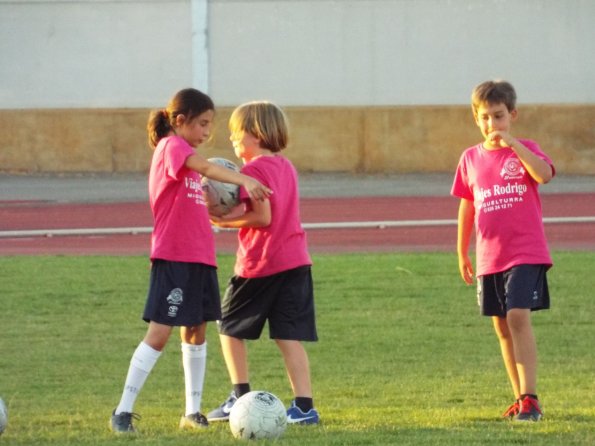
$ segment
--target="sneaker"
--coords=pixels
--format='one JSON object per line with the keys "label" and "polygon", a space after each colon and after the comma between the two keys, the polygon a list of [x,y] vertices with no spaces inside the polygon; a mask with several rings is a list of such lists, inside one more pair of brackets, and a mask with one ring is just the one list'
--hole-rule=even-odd
{"label": "sneaker", "polygon": [[229,421],[229,416],[231,409],[237,400],[237,397],[234,391],[232,391],[226,401],[221,404],[218,408],[208,413],[206,417],[208,421]]}
{"label": "sneaker", "polygon": [[539,421],[542,417],[542,410],[538,400],[533,398],[529,396],[525,396],[522,400],[520,404],[520,411],[513,419],[516,421]]}
{"label": "sneaker", "polygon": [[136,433],[136,429],[134,427],[132,423],[133,418],[137,420],[141,418],[139,414],[127,412],[122,412],[119,414],[115,414],[115,408],[111,416],[110,425],[112,431],[118,433]]}
{"label": "sneaker", "polygon": [[188,428],[195,429],[202,429],[208,427],[209,424],[206,417],[202,414],[198,412],[188,415],[182,417],[178,426],[182,429]]}
{"label": "sneaker", "polygon": [[295,403],[293,400],[289,409],[287,409],[287,424],[300,424],[304,425],[313,424],[319,424],[319,415],[316,409],[312,408],[308,412],[304,413]]}
{"label": "sneaker", "polygon": [[515,400],[515,402],[502,414],[502,418],[512,418],[517,415],[520,411],[520,405],[519,400]]}

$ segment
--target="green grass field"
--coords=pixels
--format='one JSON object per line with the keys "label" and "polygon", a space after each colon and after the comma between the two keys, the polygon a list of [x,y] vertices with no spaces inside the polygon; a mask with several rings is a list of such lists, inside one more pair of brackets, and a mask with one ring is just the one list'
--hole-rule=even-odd
{"label": "green grass field", "polygon": [[[519,425],[498,418],[512,398],[490,321],[478,315],[474,288],[465,286],[458,276],[455,254],[416,254],[316,255],[314,271],[318,323],[320,342],[309,345],[316,404],[324,422],[319,426],[291,426],[276,444],[291,445],[538,445],[595,445],[594,325],[595,315],[595,252],[554,252],[555,265],[549,276],[553,308],[533,316],[540,358],[539,391],[546,415],[543,422]],[[113,445],[122,444],[157,445],[237,445],[225,424],[214,424],[205,432],[181,432],[176,428],[183,408],[183,376],[177,331],[148,380],[134,409],[143,416],[137,424],[141,434],[134,438],[114,436],[108,429],[108,418],[119,399],[131,355],[147,328],[140,319],[148,282],[149,263],[145,257],[6,257],[0,258],[1,301],[0,320],[0,393],[9,407],[9,427],[0,439],[0,445]],[[270,390],[287,403],[292,398],[280,357],[273,343],[267,338],[250,344],[252,388]],[[207,412],[227,397],[230,387],[213,324],[208,333],[209,355],[202,409]],[[224,283],[230,273],[233,257],[220,257],[220,278]]]}

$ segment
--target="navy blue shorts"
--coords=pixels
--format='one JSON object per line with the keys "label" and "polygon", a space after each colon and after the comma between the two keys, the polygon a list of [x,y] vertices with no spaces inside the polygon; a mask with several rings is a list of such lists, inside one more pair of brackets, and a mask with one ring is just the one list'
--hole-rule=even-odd
{"label": "navy blue shorts", "polygon": [[529,309],[533,311],[550,308],[550,299],[546,273],[548,267],[544,265],[531,265],[525,264],[513,267],[503,272],[477,277],[477,294],[481,315],[504,317],[509,309]]}
{"label": "navy blue shorts", "polygon": [[317,335],[313,294],[313,286],[310,266],[304,266],[265,277],[250,279],[234,276],[230,279],[222,304],[222,317],[218,324],[220,334],[242,339],[256,339],[260,337],[267,319],[269,324],[269,335],[271,339],[306,341],[318,341]]}
{"label": "navy blue shorts", "polygon": [[170,326],[183,326],[188,327],[200,325],[204,322],[217,320],[221,317],[220,297],[217,276],[217,271],[215,267],[198,263],[176,262],[157,259],[152,262],[149,292],[144,310],[143,319],[147,322],[151,321]]}

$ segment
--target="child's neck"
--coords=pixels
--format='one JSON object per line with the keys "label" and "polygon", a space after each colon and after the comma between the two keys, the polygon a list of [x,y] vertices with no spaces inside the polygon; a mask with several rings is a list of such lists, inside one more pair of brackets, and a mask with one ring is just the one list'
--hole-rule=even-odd
{"label": "child's neck", "polygon": [[485,150],[490,151],[496,151],[502,149],[503,147],[499,145],[495,145],[487,141],[484,141],[482,145]]}
{"label": "child's neck", "polygon": [[257,148],[252,151],[252,152],[249,157],[246,157],[246,162],[252,161],[258,158],[265,156],[274,156],[275,154],[271,151],[267,149],[261,148]]}

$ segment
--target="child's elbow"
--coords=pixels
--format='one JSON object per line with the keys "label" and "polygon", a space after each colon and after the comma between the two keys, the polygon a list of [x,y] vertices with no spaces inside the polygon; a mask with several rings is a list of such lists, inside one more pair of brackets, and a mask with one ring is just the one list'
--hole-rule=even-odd
{"label": "child's elbow", "polygon": [[542,176],[539,182],[542,184],[546,184],[550,182],[552,179],[554,175],[552,166],[550,165],[548,165],[548,167],[546,171]]}
{"label": "child's elbow", "polygon": [[249,226],[253,228],[264,228],[270,225],[272,220],[270,216],[264,215],[256,215],[251,218],[249,225]]}
{"label": "child's elbow", "polygon": [[272,220],[270,216],[263,216],[259,219],[258,223],[260,227],[266,227],[270,225]]}

